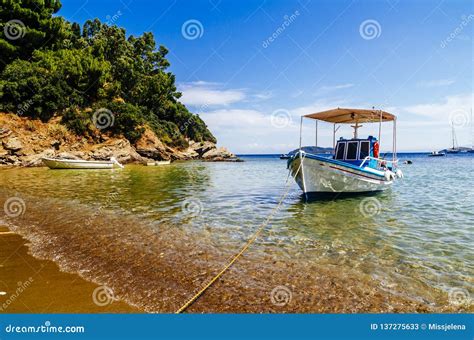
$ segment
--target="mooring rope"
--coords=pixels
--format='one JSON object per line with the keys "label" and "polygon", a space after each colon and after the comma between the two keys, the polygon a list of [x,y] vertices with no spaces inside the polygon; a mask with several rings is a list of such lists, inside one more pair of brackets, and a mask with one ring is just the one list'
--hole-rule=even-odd
{"label": "mooring rope", "polygon": [[[289,175],[286,181],[286,189],[284,193],[280,198],[277,205],[271,212],[265,221],[263,222],[252,236],[241,249],[222,269],[217,275],[216,275],[204,286],[190,299],[175,312],[177,314],[184,312],[190,306],[209,288],[234,264],[237,260],[250,246],[258,237],[267,225],[269,224],[273,217],[278,211],[283,203],[284,200],[288,194],[290,189],[289,183]],[[292,176],[294,179],[302,167],[303,160],[302,158],[300,164],[297,170]],[[289,173],[291,174],[291,169],[289,169]]]}

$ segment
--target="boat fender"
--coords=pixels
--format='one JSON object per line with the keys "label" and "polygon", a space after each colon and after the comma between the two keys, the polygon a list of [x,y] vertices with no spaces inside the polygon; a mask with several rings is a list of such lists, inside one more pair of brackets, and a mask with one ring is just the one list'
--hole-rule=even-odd
{"label": "boat fender", "polygon": [[393,171],[387,170],[386,169],[385,176],[386,180],[389,180],[387,181],[395,179],[395,173],[391,172]]}
{"label": "boat fender", "polygon": [[379,144],[376,140],[373,145],[373,150],[374,158],[378,158],[379,156]]}

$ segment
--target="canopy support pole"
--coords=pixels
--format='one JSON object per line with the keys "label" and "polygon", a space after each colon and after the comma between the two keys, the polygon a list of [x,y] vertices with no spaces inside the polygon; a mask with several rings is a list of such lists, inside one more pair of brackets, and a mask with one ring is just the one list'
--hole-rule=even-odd
{"label": "canopy support pole", "polygon": [[379,128],[379,132],[378,136],[379,148],[381,145],[381,134],[382,118],[383,118],[382,115],[382,110],[379,110],[380,112]]}
{"label": "canopy support pole", "polygon": [[333,127],[333,149],[335,149],[335,137],[336,129],[336,125],[334,122]]}
{"label": "canopy support pole", "polygon": [[317,148],[318,142],[318,120],[316,120],[315,123],[315,145]]}
{"label": "canopy support pole", "polygon": [[396,128],[396,117],[393,121],[393,149],[392,153],[393,155],[392,160],[394,163],[397,158],[396,154],[397,150],[396,143],[397,143],[396,136],[397,133]]}
{"label": "canopy support pole", "polygon": [[299,149],[301,152],[302,142],[302,128],[303,120],[303,116],[301,116],[300,123],[300,136],[299,145]]}

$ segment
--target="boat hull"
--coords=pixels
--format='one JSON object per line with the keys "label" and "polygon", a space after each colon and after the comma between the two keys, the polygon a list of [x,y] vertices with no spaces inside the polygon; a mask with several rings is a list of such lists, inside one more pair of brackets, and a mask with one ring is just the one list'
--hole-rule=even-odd
{"label": "boat hull", "polygon": [[[302,158],[298,156],[289,161],[289,167],[295,177],[295,180],[301,189],[306,194],[320,194],[347,193],[358,194],[376,192],[385,190],[389,188],[393,182],[393,179],[388,179],[384,176],[377,175],[363,170],[359,170],[339,164],[334,163],[329,160],[325,160],[324,157],[311,158],[307,156]],[[303,161],[303,165],[300,167],[301,161]]]}
{"label": "boat hull", "polygon": [[110,161],[96,161],[74,160],[54,159],[48,158],[42,158],[43,163],[51,169],[112,169],[114,166],[114,162]]}

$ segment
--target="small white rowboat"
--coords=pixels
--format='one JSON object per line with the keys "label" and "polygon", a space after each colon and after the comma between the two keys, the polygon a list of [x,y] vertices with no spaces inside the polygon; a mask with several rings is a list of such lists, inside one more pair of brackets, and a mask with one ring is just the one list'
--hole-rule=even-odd
{"label": "small white rowboat", "polygon": [[62,159],[46,158],[42,158],[43,163],[51,169],[111,169],[115,167],[123,168],[123,165],[118,162],[113,156],[109,161],[90,161],[84,160]]}
{"label": "small white rowboat", "polygon": [[171,164],[171,161],[170,160],[167,160],[163,161],[159,161],[149,162],[148,161],[147,166],[154,166],[167,165]]}

